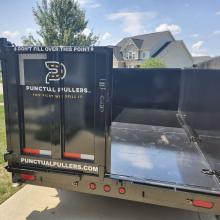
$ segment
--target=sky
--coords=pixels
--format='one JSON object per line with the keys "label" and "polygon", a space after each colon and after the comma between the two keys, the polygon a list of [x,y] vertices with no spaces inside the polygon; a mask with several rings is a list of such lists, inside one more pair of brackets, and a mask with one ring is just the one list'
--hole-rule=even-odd
{"label": "sky", "polygon": [[[203,55],[216,56],[220,55],[220,0],[137,0],[78,0],[81,8],[85,10],[88,21],[88,26],[83,33],[88,34],[92,30],[95,34],[99,36],[99,45],[114,45],[125,37],[160,31],[171,30],[176,40],[183,40],[190,51],[195,56],[199,56]],[[12,42],[21,46],[21,37],[30,33],[36,35],[37,26],[32,13],[32,7],[35,7],[38,0],[0,0],[0,37],[6,37]]]}

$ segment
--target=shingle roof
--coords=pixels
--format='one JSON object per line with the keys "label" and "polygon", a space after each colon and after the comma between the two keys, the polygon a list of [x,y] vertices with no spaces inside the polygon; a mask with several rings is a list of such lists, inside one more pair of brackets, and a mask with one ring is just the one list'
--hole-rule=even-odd
{"label": "shingle roof", "polygon": [[193,60],[191,53],[189,51],[182,40],[178,40],[180,41],[174,41],[167,44],[166,45],[163,49],[158,51],[154,56],[155,57],[163,57],[165,55],[170,53],[170,51],[175,50],[179,50],[179,46],[183,46],[191,59]]}
{"label": "shingle roof", "polygon": [[112,49],[113,47],[113,53],[115,57],[118,61],[123,61],[124,60],[123,57],[121,50],[121,47],[115,46],[111,46]]}
{"label": "shingle roof", "polygon": [[140,49],[141,49],[143,42],[143,40],[134,38],[131,38],[139,50]]}
{"label": "shingle roof", "polygon": [[152,57],[156,57],[157,56],[167,47],[169,47],[167,46],[173,42],[166,42],[162,47],[153,54],[152,53]]}
{"label": "shingle roof", "polygon": [[120,41],[117,45],[117,46],[122,47],[124,47],[130,39],[132,39],[139,49],[147,49],[151,50],[151,48],[155,47],[155,45],[159,42],[164,39],[170,39],[167,41],[175,41],[175,40],[172,35],[169,31],[166,31],[162,32],[158,32],[147,34],[134,36],[125,38]]}

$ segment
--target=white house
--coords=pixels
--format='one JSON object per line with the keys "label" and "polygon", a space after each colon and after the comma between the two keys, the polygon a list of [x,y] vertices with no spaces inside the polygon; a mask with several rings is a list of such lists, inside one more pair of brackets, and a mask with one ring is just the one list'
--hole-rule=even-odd
{"label": "white house", "polygon": [[179,68],[190,67],[194,64],[202,60],[206,59],[202,57],[199,59],[194,59],[187,48],[183,41],[177,41],[169,31],[165,31],[163,32],[158,32],[130,37],[125,38],[120,41],[116,46],[113,46],[113,67],[118,68],[124,67],[129,68],[139,67],[146,59],[152,58],[156,58],[160,59],[164,61],[167,67],[174,68]]}

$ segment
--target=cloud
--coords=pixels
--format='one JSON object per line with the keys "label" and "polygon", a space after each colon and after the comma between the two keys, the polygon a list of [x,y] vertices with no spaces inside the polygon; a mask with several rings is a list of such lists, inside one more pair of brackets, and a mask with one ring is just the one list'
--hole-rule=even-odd
{"label": "cloud", "polygon": [[91,32],[91,29],[87,28],[85,28],[82,33],[84,35],[88,37]]}
{"label": "cloud", "polygon": [[80,5],[83,6],[84,6],[90,3],[92,1],[88,0],[77,0]]}
{"label": "cloud", "polygon": [[111,38],[112,35],[108,32],[105,32],[100,38],[101,41],[104,41],[110,38]]}
{"label": "cloud", "polygon": [[13,31],[5,30],[7,31],[3,31],[1,34],[2,36],[8,38],[13,39],[19,36],[21,34],[17,31]]}
{"label": "cloud", "polygon": [[29,33],[34,34],[32,33],[37,31],[36,30],[32,28],[27,28],[26,27],[25,32],[29,34]]}
{"label": "cloud", "polygon": [[77,0],[80,5],[80,6],[85,7],[87,6],[91,8],[95,8],[93,9],[101,7],[101,4],[98,3],[92,0]]}
{"label": "cloud", "polygon": [[213,33],[213,35],[220,35],[220,30],[215,30]]}
{"label": "cloud", "polygon": [[124,11],[126,12],[121,12],[113,13],[108,15],[107,18],[108,19],[112,21],[121,21],[123,26],[123,32],[129,34],[133,35],[142,34],[146,29],[144,22],[151,20],[157,16],[157,13],[153,12],[149,12],[131,11]]}
{"label": "cloud", "polygon": [[196,38],[198,38],[200,35],[196,33],[194,34],[192,34],[191,37]]}
{"label": "cloud", "polygon": [[163,23],[165,24],[160,24],[155,30],[156,32],[169,31],[173,33],[174,34],[178,34],[182,31],[181,27],[175,24],[169,24]]}
{"label": "cloud", "polygon": [[101,34],[99,38],[98,45],[114,45],[120,40],[114,37],[116,36],[113,36],[110,32],[106,32],[102,34]]}
{"label": "cloud", "polygon": [[97,3],[93,3],[95,4],[91,4],[90,7],[93,8],[97,8],[101,7],[101,4]]}
{"label": "cloud", "polygon": [[220,11],[219,11],[215,13],[217,14],[216,15],[220,16]]}
{"label": "cloud", "polygon": [[192,45],[192,49],[198,50],[202,48],[201,47],[204,45],[204,41],[200,41],[196,42],[196,43]]}
{"label": "cloud", "polygon": [[205,56],[209,55],[207,49],[205,48],[204,47],[205,42],[201,40],[197,42],[192,45],[192,55],[195,56]]}

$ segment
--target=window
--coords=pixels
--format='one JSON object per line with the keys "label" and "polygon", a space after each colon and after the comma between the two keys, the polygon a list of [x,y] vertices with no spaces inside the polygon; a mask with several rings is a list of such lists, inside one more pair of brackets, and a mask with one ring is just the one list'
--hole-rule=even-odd
{"label": "window", "polygon": [[132,59],[135,59],[135,53],[133,51],[132,55]]}
{"label": "window", "polygon": [[130,52],[126,52],[124,55],[124,59],[128,60],[132,60],[136,59],[136,53],[132,51],[128,51]]}
{"label": "window", "polygon": [[145,52],[143,52],[142,55],[143,58],[145,58]]}

